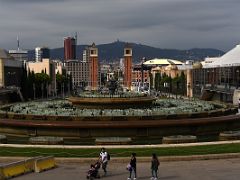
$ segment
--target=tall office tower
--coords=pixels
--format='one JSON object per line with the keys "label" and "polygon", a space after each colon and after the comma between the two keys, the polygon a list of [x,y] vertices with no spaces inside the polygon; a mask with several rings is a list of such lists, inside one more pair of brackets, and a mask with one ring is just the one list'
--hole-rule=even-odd
{"label": "tall office tower", "polygon": [[89,62],[90,60],[90,48],[88,45],[83,52],[83,62]]}
{"label": "tall office tower", "polygon": [[72,37],[65,37],[64,40],[64,60],[71,60],[76,59],[76,38]]}
{"label": "tall office tower", "polygon": [[124,50],[124,87],[130,90],[131,90],[132,74],[132,48],[128,45],[130,44],[126,44]]}
{"label": "tall office tower", "polygon": [[35,50],[35,61],[37,62],[41,62],[43,58],[44,59],[50,59],[50,51],[48,47],[36,47]]}
{"label": "tall office tower", "polygon": [[90,54],[90,79],[91,89],[93,90],[97,90],[98,86],[98,77],[99,73],[98,64],[98,50],[94,42],[90,48],[89,46]]}

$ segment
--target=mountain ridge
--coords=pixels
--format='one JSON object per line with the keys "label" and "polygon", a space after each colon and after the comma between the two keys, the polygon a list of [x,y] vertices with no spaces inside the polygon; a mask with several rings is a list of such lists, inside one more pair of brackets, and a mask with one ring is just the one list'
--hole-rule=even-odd
{"label": "mountain ridge", "polygon": [[[133,61],[136,63],[142,62],[141,61],[144,56],[146,59],[161,58],[166,58],[180,60],[184,61],[187,60],[193,60],[195,61],[204,60],[205,57],[215,57],[220,56],[224,54],[224,52],[220,50],[212,48],[192,48],[187,50],[169,49],[164,49],[150,46],[142,44],[133,43],[129,43],[133,49]],[[99,58],[100,62],[104,61],[105,62],[111,62],[116,61],[123,57],[123,50],[126,43],[126,42],[119,41],[115,41],[115,42],[97,45],[99,52]],[[58,48],[50,49],[51,59],[63,59],[64,53],[63,47]],[[76,48],[76,53],[77,59],[82,59],[82,53],[86,46],[89,46],[87,45],[77,45]],[[34,59],[34,50],[30,50],[29,55],[30,59]]]}

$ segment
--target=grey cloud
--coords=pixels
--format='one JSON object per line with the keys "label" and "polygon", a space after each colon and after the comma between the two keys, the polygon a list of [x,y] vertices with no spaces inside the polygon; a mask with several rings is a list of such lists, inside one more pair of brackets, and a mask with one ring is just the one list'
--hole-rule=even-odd
{"label": "grey cloud", "polygon": [[[77,31],[80,37],[81,43],[90,43],[94,41],[97,43],[104,43],[118,39],[129,41],[134,41],[164,48],[175,48],[208,47],[210,45],[214,48],[226,49],[234,46],[240,29],[239,15],[240,1],[236,0],[171,0],[123,0],[119,1],[109,0],[55,0],[49,1],[45,0],[41,1],[27,0],[0,0],[0,16],[5,18],[0,18],[0,47],[10,48],[14,46],[12,43],[17,35],[20,34],[26,47],[32,48],[38,44],[47,44],[51,47],[58,47],[62,46],[62,37]],[[223,37],[222,34],[228,34],[228,36]]]}
{"label": "grey cloud", "polygon": [[21,4],[24,3],[29,3],[33,4],[38,3],[53,3],[54,1],[54,3],[66,1],[67,0],[0,0],[4,3],[10,4],[13,3]]}

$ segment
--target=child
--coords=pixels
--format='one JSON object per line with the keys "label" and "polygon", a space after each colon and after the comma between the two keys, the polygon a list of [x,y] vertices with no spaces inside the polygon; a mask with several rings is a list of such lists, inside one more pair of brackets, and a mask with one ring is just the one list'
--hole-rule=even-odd
{"label": "child", "polygon": [[101,178],[100,177],[98,171],[101,165],[99,161],[97,161],[94,165],[92,164],[91,163],[90,168],[87,175],[87,179]]}
{"label": "child", "polygon": [[150,179],[155,180],[159,179],[158,178],[158,170],[159,164],[160,164],[158,159],[155,153],[153,153],[152,156],[151,166],[152,178]]}

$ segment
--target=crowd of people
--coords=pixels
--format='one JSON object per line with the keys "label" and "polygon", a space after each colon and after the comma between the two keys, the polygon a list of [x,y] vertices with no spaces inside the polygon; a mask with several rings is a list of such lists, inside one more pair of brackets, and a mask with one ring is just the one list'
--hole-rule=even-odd
{"label": "crowd of people", "polygon": [[[99,158],[95,164],[91,164],[90,167],[90,168],[87,173],[87,179],[91,179],[92,180],[96,178],[100,178],[99,169],[102,167],[104,174],[103,176],[107,176],[107,168],[108,162],[110,159],[110,155],[106,150],[105,148],[102,148],[100,154],[99,153]],[[129,180],[136,180],[137,178],[137,164],[136,153],[132,153],[130,161],[126,168],[129,173],[129,177],[126,179]],[[158,170],[160,163],[158,158],[156,154],[154,153],[152,154],[151,167],[151,173],[152,175],[151,180],[157,180],[158,178]]]}

